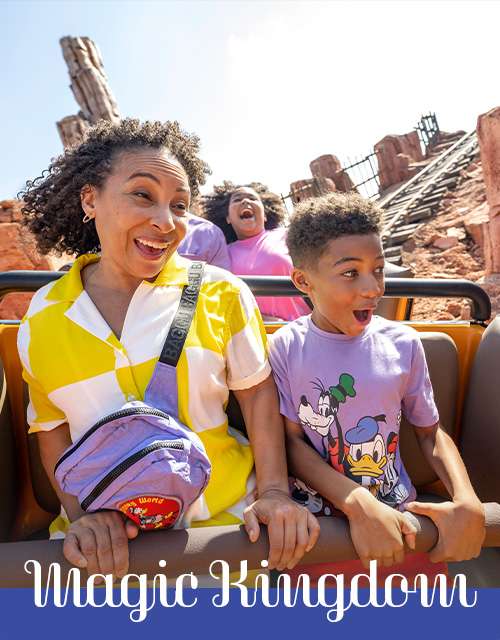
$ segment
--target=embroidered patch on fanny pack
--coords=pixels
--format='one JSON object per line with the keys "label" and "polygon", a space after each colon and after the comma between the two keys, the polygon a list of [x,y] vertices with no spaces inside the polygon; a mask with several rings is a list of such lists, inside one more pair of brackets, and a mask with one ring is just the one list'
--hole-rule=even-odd
{"label": "embroidered patch on fanny pack", "polygon": [[173,496],[141,495],[116,504],[116,508],[138,524],[142,530],[151,530],[171,527],[176,521],[183,508],[182,500]]}

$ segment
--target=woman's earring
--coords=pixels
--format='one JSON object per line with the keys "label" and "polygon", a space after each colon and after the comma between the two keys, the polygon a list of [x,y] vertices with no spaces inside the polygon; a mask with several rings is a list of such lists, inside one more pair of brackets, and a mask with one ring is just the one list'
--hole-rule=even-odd
{"label": "woman's earring", "polygon": [[90,215],[87,213],[86,212],[83,218],[83,223],[85,224],[87,223],[95,217],[95,213],[94,213]]}

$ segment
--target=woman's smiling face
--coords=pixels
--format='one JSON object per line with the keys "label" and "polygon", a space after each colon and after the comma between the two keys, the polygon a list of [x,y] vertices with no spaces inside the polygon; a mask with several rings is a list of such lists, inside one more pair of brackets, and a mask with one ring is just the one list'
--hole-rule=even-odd
{"label": "woman's smiling face", "polygon": [[254,189],[247,187],[243,187],[238,189],[231,195],[229,203],[228,214],[226,220],[233,228],[239,241],[253,237],[259,234],[264,230],[267,217],[265,213],[263,204],[259,196]]}
{"label": "woman's smiling face", "polygon": [[116,156],[112,172],[100,189],[87,185],[82,191],[82,207],[85,213],[95,218],[96,229],[101,243],[100,269],[107,278],[113,277],[120,281],[137,285],[144,280],[153,281],[173,254],[186,233],[190,200],[190,191],[187,175],[179,163],[168,151],[145,148],[123,152]]}

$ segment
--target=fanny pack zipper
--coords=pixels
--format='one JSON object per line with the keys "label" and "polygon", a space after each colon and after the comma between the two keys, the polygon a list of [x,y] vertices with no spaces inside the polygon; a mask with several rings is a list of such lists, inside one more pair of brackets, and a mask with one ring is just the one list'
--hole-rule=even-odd
{"label": "fanny pack zipper", "polygon": [[131,466],[150,453],[159,449],[171,449],[184,450],[184,444],[182,440],[166,441],[157,442],[146,447],[128,457],[115,467],[101,480],[87,497],[81,502],[81,508],[86,511],[92,502],[102,493],[103,493],[114,480]]}
{"label": "fanny pack zipper", "polygon": [[103,418],[96,423],[86,432],[75,446],[65,452],[57,462],[54,468],[54,473],[62,463],[80,447],[97,429],[114,420],[131,415],[151,415],[169,419],[169,415],[156,409],[145,407],[131,407],[126,409],[122,409]]}

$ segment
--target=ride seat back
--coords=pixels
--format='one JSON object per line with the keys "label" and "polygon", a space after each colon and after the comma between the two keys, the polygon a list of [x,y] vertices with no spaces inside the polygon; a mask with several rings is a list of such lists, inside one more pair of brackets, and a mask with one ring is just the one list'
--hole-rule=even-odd
{"label": "ride seat back", "polygon": [[[61,505],[56,493],[49,480],[42,463],[38,443],[38,436],[34,433],[28,434],[28,425],[26,422],[26,434],[28,446],[28,455],[31,483],[35,499],[39,507],[48,512],[54,514],[59,513]],[[23,401],[24,415],[26,415],[27,408],[29,401],[29,393],[27,383],[23,381]]]}
{"label": "ride seat back", "polygon": [[[439,412],[440,422],[449,435],[452,436],[457,398],[458,372],[458,353],[454,342],[450,336],[440,332],[421,332],[420,336],[425,354],[431,382],[433,387],[435,401]],[[414,486],[418,489],[423,486],[431,484],[438,480],[438,476],[424,459],[413,429],[404,416],[401,426],[401,439],[400,443],[402,460]]]}
{"label": "ride seat back", "polygon": [[[9,495],[9,504],[4,507],[0,515],[1,528],[5,522],[9,522],[9,540],[16,541],[38,536],[38,532],[46,528],[54,518],[54,514],[59,512],[60,504],[52,488],[41,463],[36,435],[27,436],[28,426],[26,420],[26,412],[28,401],[27,385],[23,382],[21,365],[16,344],[18,327],[14,325],[0,325],[0,354],[3,364],[7,389],[7,395],[10,400],[10,418],[8,413],[9,401],[3,403],[1,412],[0,447],[0,467],[2,475],[1,501],[6,502]],[[15,497],[11,487],[13,481],[15,488]],[[12,511],[15,512],[13,525],[11,515]],[[3,382],[3,373],[0,378]]]}
{"label": "ride seat back", "polygon": [[0,358],[0,542],[8,542],[13,526],[16,512],[17,494],[17,471],[14,430],[5,374],[2,363]]}
{"label": "ride seat back", "polygon": [[473,486],[481,502],[500,502],[500,379],[500,316],[497,315],[483,334],[476,353],[469,382],[462,422],[459,449],[464,461]]}

